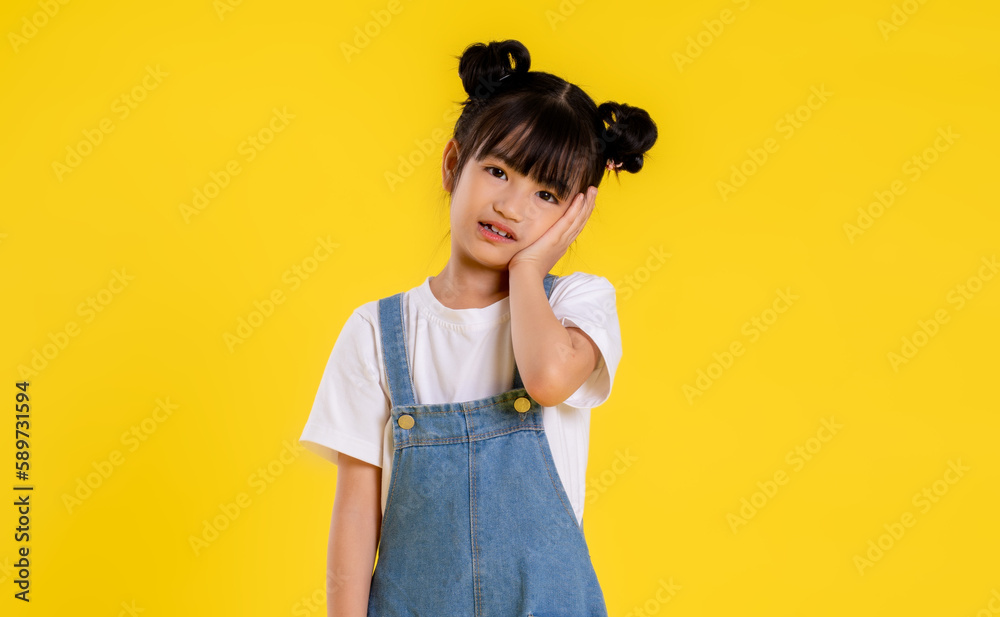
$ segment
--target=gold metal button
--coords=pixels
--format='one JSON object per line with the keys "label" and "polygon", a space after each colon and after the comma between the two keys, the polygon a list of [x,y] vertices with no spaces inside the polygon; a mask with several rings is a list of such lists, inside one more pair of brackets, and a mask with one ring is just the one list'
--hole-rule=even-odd
{"label": "gold metal button", "polygon": [[399,417],[398,422],[399,426],[404,429],[411,429],[414,425],[414,420],[412,416],[407,414],[404,414]]}
{"label": "gold metal button", "polygon": [[516,410],[520,413],[527,412],[530,408],[531,404],[528,398],[522,397],[518,397],[514,402],[514,406]]}

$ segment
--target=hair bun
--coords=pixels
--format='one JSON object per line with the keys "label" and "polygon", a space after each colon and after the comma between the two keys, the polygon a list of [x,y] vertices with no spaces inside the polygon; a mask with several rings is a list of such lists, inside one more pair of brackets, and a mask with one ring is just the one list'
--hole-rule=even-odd
{"label": "hair bun", "polygon": [[487,99],[498,89],[505,78],[526,73],[530,67],[530,55],[526,47],[517,40],[492,41],[488,44],[476,43],[466,48],[460,59],[458,70],[465,90],[471,99]]}
{"label": "hair bun", "polygon": [[644,155],[657,140],[657,127],[647,112],[640,108],[608,101],[598,106],[598,115],[607,126],[598,138],[599,148],[612,163],[631,173],[636,173],[643,167]]}

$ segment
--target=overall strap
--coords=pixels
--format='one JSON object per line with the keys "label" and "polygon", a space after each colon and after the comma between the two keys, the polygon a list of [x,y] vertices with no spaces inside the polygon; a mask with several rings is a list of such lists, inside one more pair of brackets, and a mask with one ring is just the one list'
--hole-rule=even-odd
{"label": "overall strap", "polygon": [[[550,297],[552,287],[555,280],[559,277],[548,272],[544,279],[544,286],[546,297]],[[520,389],[524,387],[515,361],[513,383],[513,389]]]}
{"label": "overall strap", "polygon": [[[416,403],[406,348],[405,328],[402,302],[403,292],[381,299],[378,303],[378,312],[384,367],[390,392],[391,406],[412,405]],[[550,273],[545,276],[543,283],[546,296],[549,299],[554,281],[559,277]],[[514,372],[514,390],[523,387],[515,361]]]}
{"label": "overall strap", "polygon": [[383,362],[390,392],[390,406],[409,405],[416,405],[407,357],[404,332],[404,318],[402,306],[402,291],[392,296],[378,300],[378,310],[383,356]]}

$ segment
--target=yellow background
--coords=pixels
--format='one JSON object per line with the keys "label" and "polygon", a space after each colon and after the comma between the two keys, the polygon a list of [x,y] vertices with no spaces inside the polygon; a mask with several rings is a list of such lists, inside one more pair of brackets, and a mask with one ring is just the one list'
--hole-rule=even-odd
{"label": "yellow background", "polygon": [[[346,317],[358,305],[417,285],[447,260],[447,197],[440,187],[440,152],[463,96],[455,58],[471,42],[517,37],[532,53],[532,66],[578,83],[598,102],[614,100],[646,108],[661,132],[640,174],[604,181],[589,225],[554,273],[592,272],[616,283],[624,352],[610,401],[593,411],[584,530],[611,615],[975,615],[1000,599],[997,352],[1000,279],[981,266],[1000,252],[996,189],[997,145],[998,5],[987,2],[757,2],[408,2],[300,3],[245,1],[223,12],[211,1],[160,3],[74,1],[47,17],[38,1],[3,3],[0,285],[6,436],[0,448],[6,504],[14,500],[13,384],[38,353],[53,352],[31,381],[31,605],[14,600],[16,508],[0,507],[0,604],[8,615],[116,615],[133,605],[153,615],[323,615],[324,571],[336,468],[313,454],[294,450],[332,346]],[[243,492],[251,503],[197,555],[189,540]],[[285,300],[232,350],[224,338],[277,288]],[[233,159],[241,172],[186,221],[180,209]],[[294,116],[252,160],[242,143],[270,125],[275,107]],[[117,450],[121,464],[74,508],[64,501]],[[113,127],[67,174],[52,169],[83,141],[107,119]],[[285,273],[309,261],[321,237],[338,247],[295,287]],[[754,173],[724,199],[719,187],[741,164]],[[870,204],[897,181],[904,190],[882,211]],[[908,362],[890,362],[914,335],[922,345]],[[727,368],[711,364],[736,342],[743,351]],[[402,158],[415,162],[401,183],[389,183]],[[700,370],[716,376],[689,401]],[[734,526],[744,499],[762,505]],[[868,565],[858,565],[879,540],[887,548]],[[71,321],[79,328],[61,349],[55,342]],[[905,171],[915,155],[926,163],[918,179]],[[780,289],[799,297],[772,313]],[[116,270],[134,278],[124,287],[110,283]],[[795,448],[812,449],[811,460],[796,465]],[[910,513],[900,538],[884,535]],[[784,116],[806,118],[790,136]],[[177,406],[168,416],[155,409],[159,399]],[[122,441],[134,425],[146,440]],[[922,509],[922,490],[940,493]],[[771,322],[754,336],[753,318]],[[950,461],[969,470],[947,474]],[[934,141],[949,128],[958,138]]]}

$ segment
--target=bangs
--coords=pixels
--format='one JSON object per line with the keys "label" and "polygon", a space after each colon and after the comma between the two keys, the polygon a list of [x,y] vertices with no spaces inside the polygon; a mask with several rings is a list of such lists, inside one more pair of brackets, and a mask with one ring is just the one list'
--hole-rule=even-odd
{"label": "bangs", "polygon": [[550,189],[560,201],[566,200],[581,184],[595,155],[596,147],[590,135],[594,128],[573,122],[572,117],[557,105],[541,103],[536,99],[515,101],[484,120],[477,134],[482,136],[480,145],[475,146],[475,158],[481,160],[489,156],[495,157],[517,172]]}

